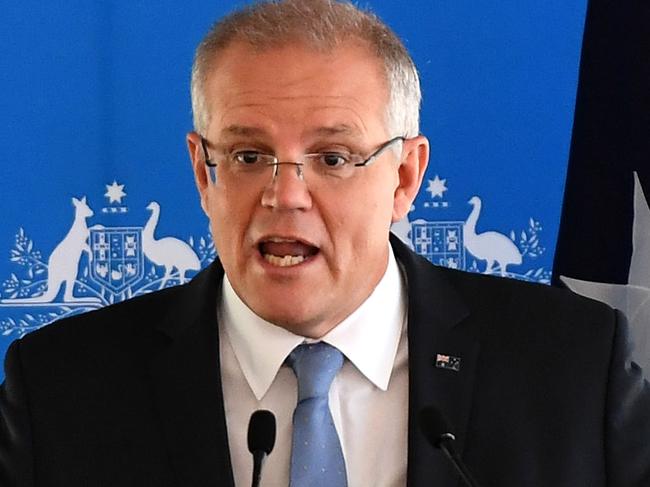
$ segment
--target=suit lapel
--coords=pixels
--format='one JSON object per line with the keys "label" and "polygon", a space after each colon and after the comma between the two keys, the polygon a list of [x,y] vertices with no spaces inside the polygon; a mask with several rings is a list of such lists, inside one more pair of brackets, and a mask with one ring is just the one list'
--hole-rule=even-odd
{"label": "suit lapel", "polygon": [[[458,484],[458,477],[443,454],[430,446],[419,429],[418,414],[425,406],[436,405],[448,419],[456,436],[456,449],[461,455],[464,447],[467,424],[469,418],[475,370],[479,349],[478,330],[466,320],[470,314],[469,309],[445,275],[445,270],[432,266],[406,248],[392,236],[391,241],[398,260],[402,263],[406,272],[409,291],[408,332],[409,344],[409,424],[408,457],[408,487],[428,486],[434,484],[441,487],[451,487]],[[438,354],[460,359],[460,370],[456,371],[435,366]]]}
{"label": "suit lapel", "polygon": [[154,396],[170,454],[172,467],[176,474],[179,486],[190,487],[234,486],[229,452],[220,373],[218,333],[216,313],[217,302],[223,270],[216,262],[197,277],[183,290],[183,294],[172,315],[158,327],[160,341],[151,353],[150,370]]}

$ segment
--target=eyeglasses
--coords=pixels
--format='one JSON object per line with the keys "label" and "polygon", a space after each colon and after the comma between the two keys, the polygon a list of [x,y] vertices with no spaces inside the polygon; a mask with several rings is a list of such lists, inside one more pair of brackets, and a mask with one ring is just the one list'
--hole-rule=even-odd
{"label": "eyeglasses", "polygon": [[309,181],[346,179],[353,175],[356,167],[365,167],[370,165],[385,151],[395,143],[405,141],[407,137],[399,136],[395,137],[380,145],[373,153],[366,157],[356,154],[343,151],[328,151],[306,154],[298,161],[293,162],[279,161],[275,155],[261,152],[256,150],[241,149],[220,153],[216,162],[210,156],[207,149],[209,142],[201,135],[201,143],[204,154],[206,166],[215,167],[220,163],[225,165],[227,170],[235,177],[240,177],[249,181],[268,174],[272,168],[273,178],[277,177],[279,165],[295,165],[299,179],[304,179],[306,171]]}

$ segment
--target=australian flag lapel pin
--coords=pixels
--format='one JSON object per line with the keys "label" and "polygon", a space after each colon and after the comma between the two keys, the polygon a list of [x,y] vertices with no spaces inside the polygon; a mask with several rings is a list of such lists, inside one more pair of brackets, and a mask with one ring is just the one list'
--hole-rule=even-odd
{"label": "australian flag lapel pin", "polygon": [[461,357],[456,357],[444,354],[440,354],[436,354],[435,366],[442,369],[451,370],[457,372],[460,370],[461,361]]}

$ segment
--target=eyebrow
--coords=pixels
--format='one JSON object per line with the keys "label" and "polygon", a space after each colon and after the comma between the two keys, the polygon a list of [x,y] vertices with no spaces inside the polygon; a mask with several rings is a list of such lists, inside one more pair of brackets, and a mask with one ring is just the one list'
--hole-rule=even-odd
{"label": "eyebrow", "polygon": [[313,131],[314,135],[324,136],[343,135],[351,136],[356,137],[360,136],[360,131],[356,127],[345,124],[336,124],[338,125],[319,127]]}
{"label": "eyebrow", "polygon": [[266,135],[267,132],[263,129],[255,127],[238,125],[230,125],[222,130],[223,135],[249,136],[257,136]]}
{"label": "eyebrow", "polygon": [[[358,137],[361,135],[359,129],[353,126],[346,124],[338,124],[330,126],[324,126],[318,127],[309,132],[316,136],[330,136],[343,135],[353,137]],[[259,137],[268,135],[268,133],[265,129],[257,127],[240,125],[234,124],[226,127],[222,131],[222,136],[226,135],[248,137]]]}

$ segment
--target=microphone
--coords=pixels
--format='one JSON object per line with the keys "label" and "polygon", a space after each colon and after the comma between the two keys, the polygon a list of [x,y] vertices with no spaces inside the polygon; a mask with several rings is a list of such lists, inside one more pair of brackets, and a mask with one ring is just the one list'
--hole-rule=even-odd
{"label": "microphone", "polygon": [[274,414],[270,411],[266,410],[256,410],[251,416],[249,421],[247,441],[248,439],[248,448],[253,456],[253,466],[252,487],[258,487],[260,481],[262,465],[265,458],[272,450],[274,446],[276,433],[276,422]]}
{"label": "microphone", "polygon": [[419,422],[420,428],[430,444],[436,448],[442,450],[447,458],[451,461],[455,469],[468,487],[481,487],[471,475],[467,467],[454,449],[453,444],[455,440],[455,436],[451,431],[452,429],[443,414],[437,407],[430,405],[421,410],[419,414]]}

